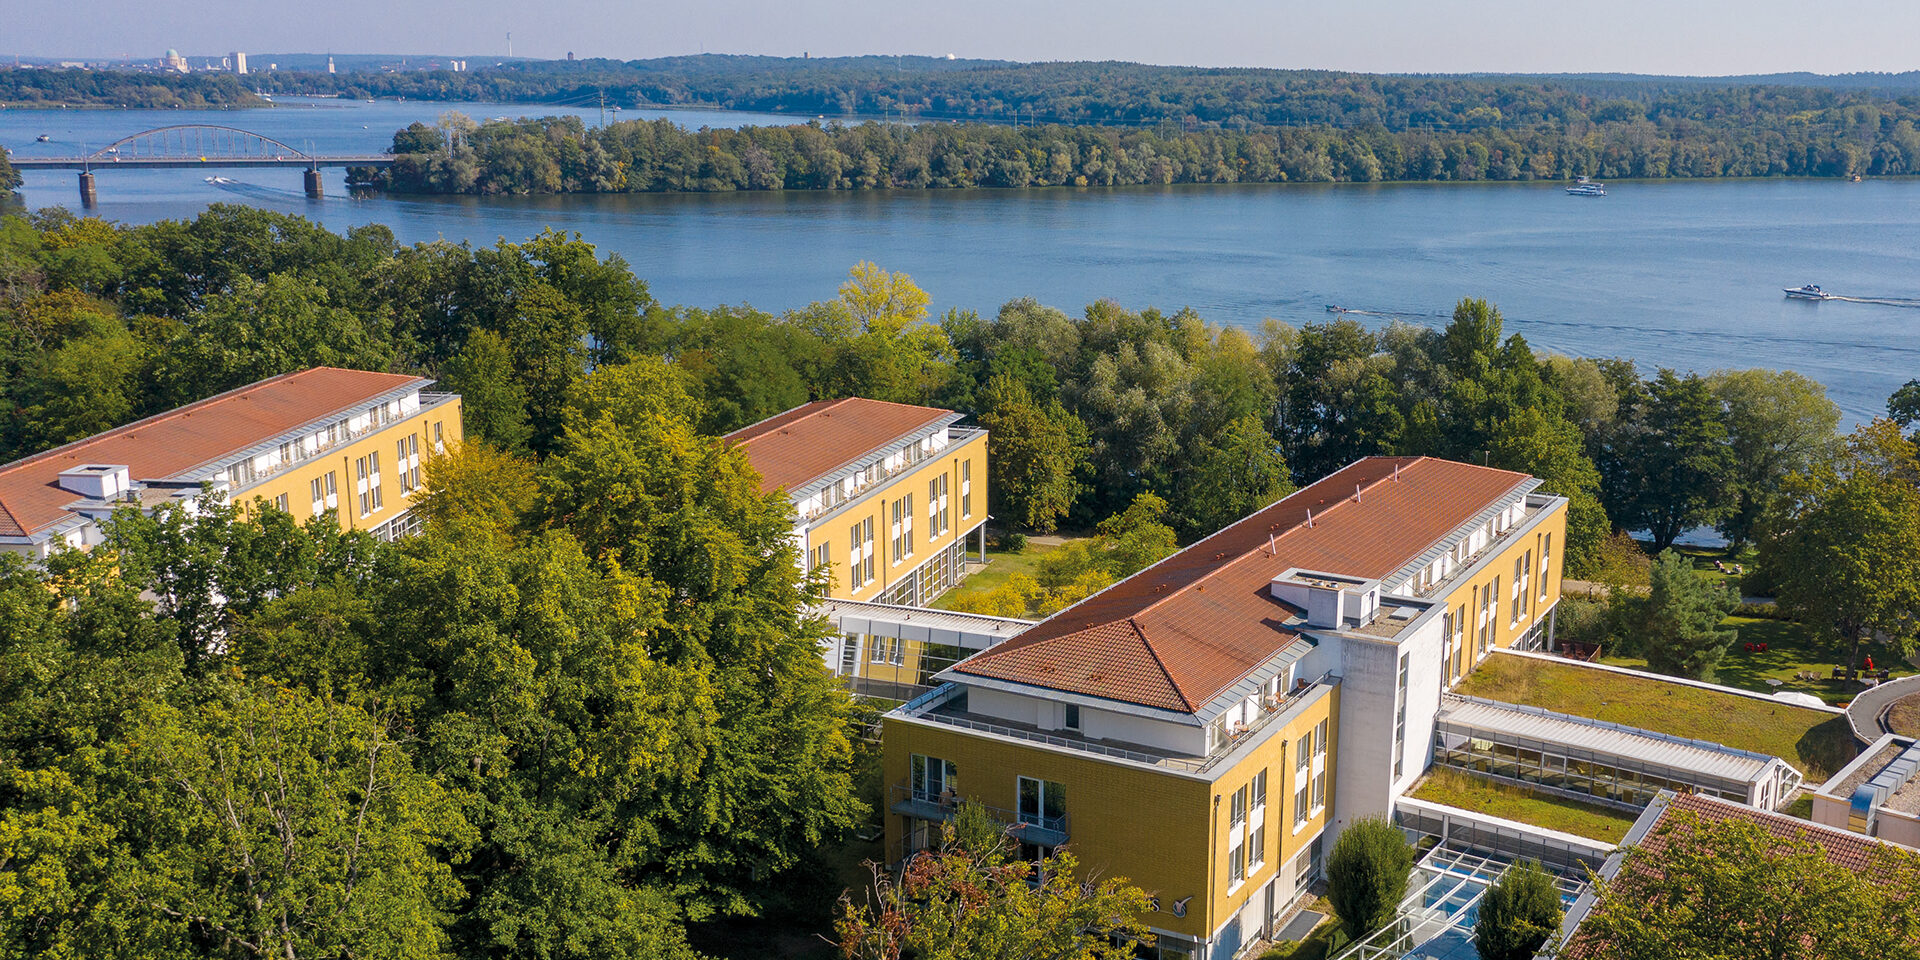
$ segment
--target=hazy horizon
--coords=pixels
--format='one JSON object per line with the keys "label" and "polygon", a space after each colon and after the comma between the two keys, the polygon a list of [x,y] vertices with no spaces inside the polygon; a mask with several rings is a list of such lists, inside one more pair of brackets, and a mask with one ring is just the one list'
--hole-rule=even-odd
{"label": "hazy horizon", "polygon": [[[777,56],[923,55],[1025,61],[1121,60],[1162,65],[1326,69],[1378,73],[1623,73],[1703,77],[1800,72],[1831,74],[1920,70],[1910,37],[1920,32],[1920,5],[1878,0],[1836,0],[1814,18],[1789,0],[1679,4],[1627,0],[1602,14],[1550,13],[1516,0],[1365,0],[1335,9],[1296,1],[1202,0],[1182,5],[1126,0],[1066,0],[1046,5],[983,0],[959,18],[950,7],[871,0],[714,0],[696,7],[645,10],[585,0],[554,0],[536,7],[508,0],[474,0],[457,4],[404,0],[336,0],[307,17],[238,0],[204,0],[188,8],[139,0],[26,0],[22,6],[42,13],[16,19],[6,55],[87,59],[153,59],[171,47],[196,58],[234,50],[342,54],[366,49],[372,24],[390,49],[427,55],[504,56],[510,31],[516,57],[638,59],[709,52]],[[1850,28],[1845,45],[1808,40],[1843,35],[1837,28]]]}

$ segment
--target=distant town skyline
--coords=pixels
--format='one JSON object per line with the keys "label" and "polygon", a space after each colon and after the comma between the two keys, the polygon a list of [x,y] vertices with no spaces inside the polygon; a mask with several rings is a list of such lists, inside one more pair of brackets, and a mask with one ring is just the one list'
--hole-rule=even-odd
{"label": "distant town skyline", "polygon": [[[969,7],[870,0],[725,0],[645,9],[592,0],[426,2],[422,0],[337,0],[304,16],[239,0],[204,0],[189,7],[138,0],[23,0],[0,54],[75,59],[159,58],[169,47],[195,59],[237,50],[285,53],[371,53],[503,56],[510,32],[515,56],[635,59],[706,52],[782,56],[900,54],[1019,60],[1123,60],[1162,64],[1332,69],[1371,72],[1610,72],[1699,75],[1793,72],[1839,73],[1920,69],[1910,38],[1920,31],[1920,4],[1883,0],[1833,0],[1815,16],[1792,0],[1710,0],[1688,3],[1629,0],[1584,16],[1513,0],[1368,0],[1340,5],[1282,0],[1196,0],[1183,4],[1129,0],[1064,0],[1042,4],[983,0]],[[1846,43],[1808,42],[1808,38],[1841,36]]]}

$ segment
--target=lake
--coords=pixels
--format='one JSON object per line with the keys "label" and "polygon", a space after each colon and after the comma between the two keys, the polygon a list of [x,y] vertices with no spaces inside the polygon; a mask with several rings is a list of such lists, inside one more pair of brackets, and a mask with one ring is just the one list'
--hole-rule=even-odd
{"label": "lake", "polygon": [[[830,297],[850,266],[863,258],[912,274],[936,305],[989,311],[1025,295],[1073,313],[1103,296],[1131,307],[1191,308],[1217,323],[1252,327],[1269,317],[1297,323],[1327,320],[1329,303],[1372,325],[1396,317],[1437,326],[1463,295],[1491,299],[1536,348],[1694,370],[1762,366],[1795,369],[1823,382],[1852,422],[1883,412],[1887,395],[1920,372],[1920,308],[1888,304],[1786,301],[1781,288],[1811,282],[1852,298],[1920,300],[1920,181],[1668,181],[1612,184],[1607,198],[1570,198],[1559,184],[1253,185],[1134,188],[497,198],[347,197],[340,170],[329,171],[326,200],[305,199],[298,170],[106,170],[97,174],[101,217],[132,223],[192,216],[212,202],[240,202],[309,216],[336,230],[373,221],[388,224],[402,241],[521,239],[548,227],[571,231],[627,259],[665,303],[746,303],[774,311]],[[568,112],[597,123],[598,111],[495,104],[305,101],[260,111],[0,110],[0,143],[22,155],[72,154],[166,122],[235,125],[322,152],[382,152],[398,127],[456,109],[478,118]],[[30,207],[78,203],[73,171],[34,171],[22,191]],[[794,122],[792,117],[717,112],[627,110],[620,118],[667,116],[691,127]],[[236,182],[208,184],[209,172]]]}

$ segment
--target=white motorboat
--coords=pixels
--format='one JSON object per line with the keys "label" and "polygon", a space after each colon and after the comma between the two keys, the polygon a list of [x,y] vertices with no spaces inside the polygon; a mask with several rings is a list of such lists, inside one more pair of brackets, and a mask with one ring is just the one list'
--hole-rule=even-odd
{"label": "white motorboat", "polygon": [[1606,196],[1607,194],[1604,184],[1593,182],[1590,178],[1582,176],[1578,178],[1574,184],[1566,188],[1567,194],[1575,196]]}
{"label": "white motorboat", "polygon": [[1823,290],[1819,285],[1807,284],[1796,288],[1785,288],[1784,293],[1789,299],[1824,300],[1835,299],[1834,295]]}

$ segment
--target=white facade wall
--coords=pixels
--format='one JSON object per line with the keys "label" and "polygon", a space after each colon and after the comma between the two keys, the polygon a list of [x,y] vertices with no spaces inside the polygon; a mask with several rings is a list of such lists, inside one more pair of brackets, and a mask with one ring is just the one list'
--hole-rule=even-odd
{"label": "white facade wall", "polygon": [[[1335,763],[1335,808],[1329,839],[1357,818],[1390,816],[1394,802],[1421,774],[1431,761],[1431,745],[1441,691],[1444,642],[1441,618],[1437,610],[1397,643],[1344,638],[1322,641],[1321,648],[1336,647],[1340,659],[1341,692]],[[1408,656],[1407,719],[1401,748],[1401,776],[1393,777],[1396,701],[1400,656]]]}
{"label": "white facade wall", "polygon": [[[1110,740],[1196,756],[1205,754],[1205,728],[1082,706],[1080,710],[1081,728],[1074,736],[1095,740]],[[1035,726],[1039,729],[1065,731],[1065,703],[1040,697],[1033,697],[975,686],[967,686],[967,711],[972,714]]]}

